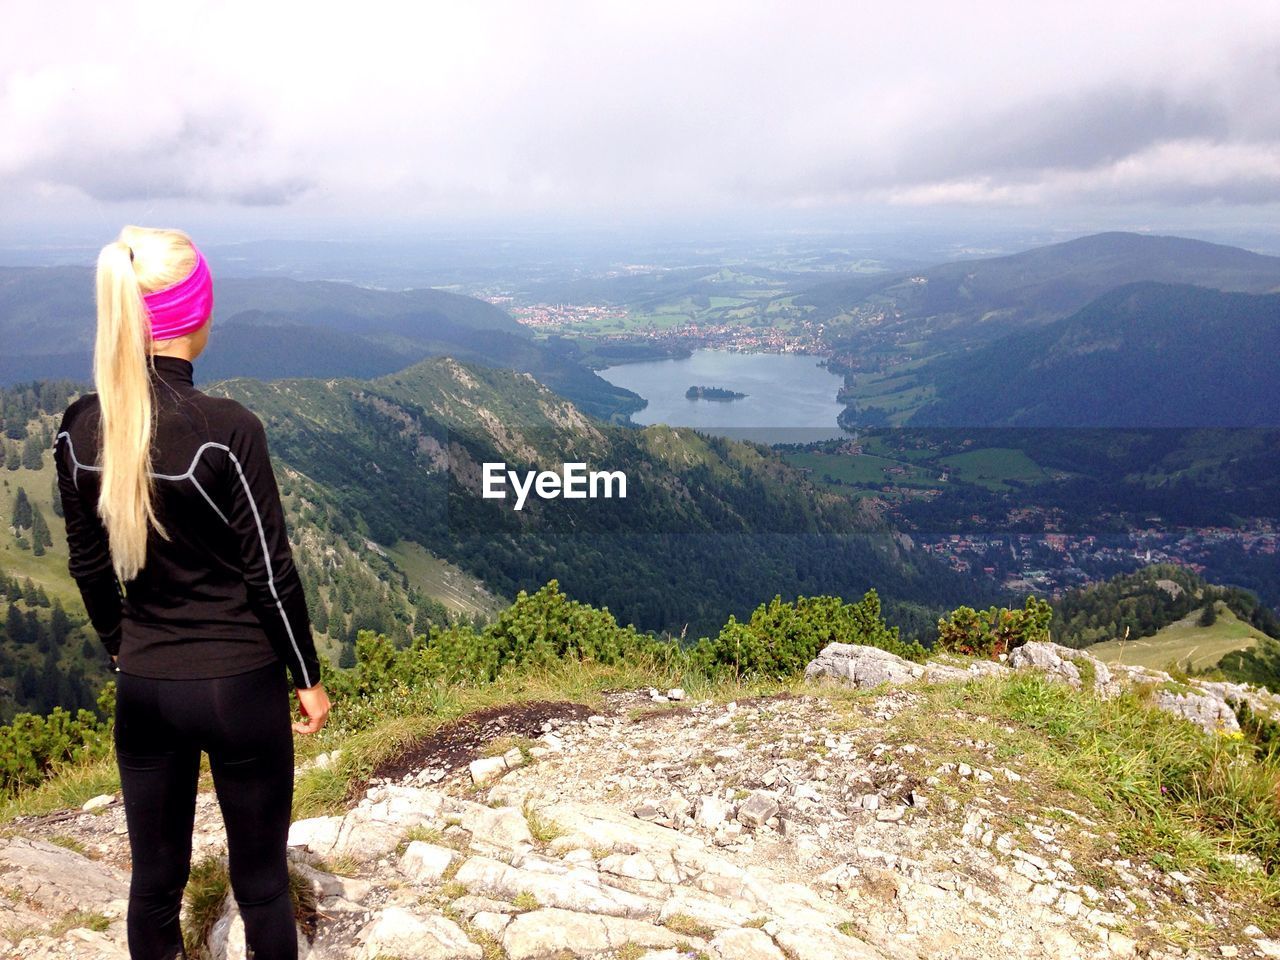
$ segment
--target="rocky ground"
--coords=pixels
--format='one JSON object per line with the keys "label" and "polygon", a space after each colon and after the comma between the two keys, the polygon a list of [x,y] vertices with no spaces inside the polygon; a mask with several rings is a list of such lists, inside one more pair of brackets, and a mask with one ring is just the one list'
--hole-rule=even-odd
{"label": "rocky ground", "polygon": [[[829,960],[836,958],[1280,957],[1280,946],[1204,880],[1122,855],[1096,812],[1057,793],[1040,794],[1035,772],[982,738],[982,717],[925,717],[928,684],[1007,667],[934,664],[924,669],[868,648],[832,646],[810,668],[811,679],[838,678],[843,682],[796,695],[728,703],[692,702],[679,690],[611,693],[596,714],[573,704],[522,705],[449,726],[415,750],[416,761],[389,766],[345,815],[298,821],[290,832],[291,857],[318,897],[318,913],[305,941],[312,958],[616,959]],[[119,801],[104,797],[94,809],[17,822],[0,842],[0,954],[21,958],[126,957],[124,926],[128,849]],[[1046,645],[1020,654],[1019,664],[1102,689],[1119,682],[1101,665]],[[195,856],[222,848],[221,825],[213,795],[200,795]],[[231,906],[214,928],[215,957],[244,956],[238,921]],[[1167,690],[1175,709],[1206,721],[1213,689]]]}

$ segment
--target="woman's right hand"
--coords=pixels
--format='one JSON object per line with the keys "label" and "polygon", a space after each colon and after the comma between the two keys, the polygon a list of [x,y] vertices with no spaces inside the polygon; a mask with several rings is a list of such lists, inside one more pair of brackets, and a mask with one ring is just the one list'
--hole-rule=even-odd
{"label": "woman's right hand", "polygon": [[292,723],[292,729],[296,732],[302,734],[312,734],[320,730],[325,723],[330,709],[330,702],[322,683],[309,688],[298,688],[296,692],[305,720]]}

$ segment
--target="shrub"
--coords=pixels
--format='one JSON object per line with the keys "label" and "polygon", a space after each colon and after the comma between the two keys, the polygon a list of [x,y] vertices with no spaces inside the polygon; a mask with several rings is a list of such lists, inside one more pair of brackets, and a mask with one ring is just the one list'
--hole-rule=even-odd
{"label": "shrub", "polygon": [[513,603],[491,625],[480,631],[469,625],[433,626],[428,635],[419,635],[408,646],[398,649],[385,635],[360,630],[355,649],[356,668],[350,671],[328,671],[326,684],[332,699],[369,697],[400,684],[407,687],[490,682],[505,672],[570,660],[614,665],[643,655],[668,660],[680,654],[677,645],[640,633],[632,626],[620,626],[607,608],[595,608],[568,598],[554,579],[533,594],[521,591]]}
{"label": "shrub", "polygon": [[937,647],[947,652],[979,657],[994,658],[1028,642],[1041,642],[1049,640],[1049,627],[1053,614],[1052,606],[1048,602],[1029,595],[1022,609],[992,607],[983,613],[966,606],[959,607],[947,618],[939,619]]}
{"label": "shrub", "polygon": [[[82,709],[73,714],[60,707],[56,707],[46,716],[24,713],[16,715],[11,723],[0,727],[0,793],[10,793],[21,787],[41,783],[60,765],[77,764],[107,756],[112,748],[111,722],[88,710]],[[108,683],[98,698],[99,709],[108,719],[114,715],[115,683]]]}
{"label": "shrub", "polygon": [[691,659],[711,672],[727,668],[737,674],[784,677],[797,675],[827,645],[834,642],[878,647],[918,662],[925,658],[925,650],[918,644],[901,642],[897,627],[889,627],[883,619],[878,594],[870,589],[860,602],[848,603],[834,596],[800,597],[793,602],[783,602],[778,595],[769,604],[761,604],[744,624],[732,616],[716,638],[703,640],[692,650]]}

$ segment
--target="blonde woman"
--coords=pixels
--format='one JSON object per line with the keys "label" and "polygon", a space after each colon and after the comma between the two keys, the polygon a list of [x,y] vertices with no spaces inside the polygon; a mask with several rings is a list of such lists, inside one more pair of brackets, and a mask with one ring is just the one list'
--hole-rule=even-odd
{"label": "blonde woman", "polygon": [[[321,729],[329,712],[300,578],[295,568],[262,421],[235,400],[210,397],[193,387],[193,361],[207,344],[213,305],[212,281],[203,255],[182,231],[128,227],[98,255],[94,392],[69,405],[57,434],[55,456],[70,553],[69,569],[78,584],[93,626],[117,667],[117,697],[114,738],[133,860],[126,931],[133,960],[168,960],[184,956],[178,915],[188,874],[201,752],[206,750],[226,828],[231,886],[242,915],[249,955],[257,960],[295,960],[298,947],[287,873],[286,846],[293,787],[293,731],[306,735]],[[293,721],[290,688],[295,688],[303,719]]]}

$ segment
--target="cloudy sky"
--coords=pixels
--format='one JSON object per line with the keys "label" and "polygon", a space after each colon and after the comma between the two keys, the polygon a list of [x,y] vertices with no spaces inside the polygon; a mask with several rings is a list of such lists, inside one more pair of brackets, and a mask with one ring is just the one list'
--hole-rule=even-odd
{"label": "cloudy sky", "polygon": [[1057,216],[1132,210],[1157,220],[1270,216],[1280,210],[1280,2],[1151,0],[877,3],[732,0],[418,3],[194,2],[0,2],[0,230],[9,235],[41,223],[120,224],[198,216],[233,223],[329,222],[413,224],[530,218],[619,222],[651,216],[820,216],[873,209],[886,215]]}

